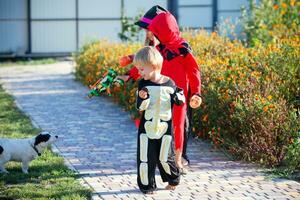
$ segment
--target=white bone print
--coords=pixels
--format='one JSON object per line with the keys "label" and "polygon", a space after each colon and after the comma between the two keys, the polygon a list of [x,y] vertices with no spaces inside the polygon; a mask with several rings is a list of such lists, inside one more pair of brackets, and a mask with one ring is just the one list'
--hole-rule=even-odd
{"label": "white bone print", "polygon": [[148,162],[147,158],[148,144],[148,138],[146,134],[141,134],[140,137],[140,160],[143,162]]}
{"label": "white bone print", "polygon": [[150,98],[150,104],[148,108],[149,109],[145,111],[145,117],[146,121],[144,126],[146,131],[147,136],[151,139],[158,139],[162,137],[162,135],[166,133],[168,128],[168,123],[160,121],[162,120],[164,121],[168,121],[171,119],[172,115],[171,105],[170,94],[174,93],[174,89],[169,87],[162,86],[162,87],[149,86],[147,87]]}
{"label": "white bone print", "polygon": [[171,171],[168,163],[167,162],[170,149],[172,138],[172,136],[168,135],[164,135],[162,139],[160,153],[159,159],[166,173],[170,174],[171,176]]}

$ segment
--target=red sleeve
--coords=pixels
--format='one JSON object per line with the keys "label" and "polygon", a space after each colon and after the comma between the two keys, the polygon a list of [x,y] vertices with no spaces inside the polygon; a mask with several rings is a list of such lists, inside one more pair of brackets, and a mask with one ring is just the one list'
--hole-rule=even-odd
{"label": "red sleeve", "polygon": [[191,53],[188,53],[184,59],[185,66],[187,74],[187,77],[189,81],[189,85],[191,90],[191,94],[201,94],[201,78],[200,74],[199,67],[194,57]]}
{"label": "red sleeve", "polygon": [[134,66],[125,74],[129,75],[130,79],[131,78],[135,81],[139,79],[141,77],[139,73],[137,68]]}
{"label": "red sleeve", "polygon": [[134,58],[134,55],[126,55],[128,56],[124,56],[119,59],[119,63],[121,67],[124,67],[132,63]]}
{"label": "red sleeve", "polygon": [[[119,63],[121,67],[124,67],[132,63],[134,58],[134,55],[129,55],[125,56],[124,55],[121,59],[120,57]],[[140,78],[140,75],[137,68],[134,66],[128,71],[127,71],[126,75],[130,75],[128,76],[135,81]]]}

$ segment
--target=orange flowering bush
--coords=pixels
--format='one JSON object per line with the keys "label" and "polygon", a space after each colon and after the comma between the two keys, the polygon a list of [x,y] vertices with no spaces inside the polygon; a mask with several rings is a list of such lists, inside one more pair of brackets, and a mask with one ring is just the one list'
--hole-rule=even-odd
{"label": "orange flowering bush", "polygon": [[[298,141],[300,127],[298,118],[293,117],[294,111],[293,105],[288,103],[290,96],[285,94],[287,89],[297,88],[297,84],[290,80],[284,80],[277,65],[274,65],[275,60],[284,53],[286,60],[299,58],[300,47],[292,41],[296,38],[283,40],[279,43],[255,48],[247,48],[240,42],[220,37],[215,33],[209,34],[201,30],[201,32],[188,32],[183,35],[190,43],[192,47],[201,71],[202,89],[204,100],[202,107],[193,113],[193,132],[198,136],[211,139],[215,147],[225,147],[233,154],[248,160],[260,162],[271,166],[280,164],[285,157],[289,144],[293,141]],[[127,69],[118,67],[118,59],[122,56],[136,52],[141,46],[136,44],[116,44],[100,41],[101,42],[86,45],[76,57],[76,77],[88,86],[98,79],[107,69],[112,67],[120,73],[124,73]],[[112,91],[114,100],[118,102],[133,114],[134,118],[138,118],[138,113],[135,108],[135,99],[136,83],[130,82],[120,88],[115,87]],[[290,44],[294,47],[286,51],[281,44]]]}
{"label": "orange flowering bush", "polygon": [[[75,75],[77,80],[81,81],[84,85],[90,85],[96,82],[100,78],[102,77],[104,73],[108,71],[108,69],[112,68],[120,74],[124,74],[131,66],[131,65],[125,68],[119,66],[119,58],[125,55],[134,54],[142,46],[141,44],[123,43],[111,43],[107,41],[103,40],[96,42],[90,43],[83,46],[80,51],[75,57],[76,65],[76,70]],[[125,107],[125,109],[131,112],[133,116],[133,118],[137,118],[138,113],[135,109],[135,97],[136,83],[129,81],[124,86],[111,88],[112,98],[121,105]]]}
{"label": "orange flowering bush", "polygon": [[[208,33],[204,31],[190,31],[183,34],[192,47],[201,71],[203,103],[201,107],[193,112],[193,125],[192,129],[195,135],[203,138],[210,139],[216,148],[221,147],[225,148],[233,155],[246,160],[253,161],[270,166],[284,165],[291,172],[300,168],[300,126],[299,111],[300,105],[299,101],[300,93],[300,31],[294,27],[299,22],[293,16],[295,8],[290,6],[300,7],[295,1],[280,0],[278,4],[272,3],[263,5],[282,13],[278,16],[286,17],[275,25],[273,24],[267,27],[285,27],[267,33],[271,34],[270,41],[265,35],[265,31],[256,29],[265,28],[264,26],[255,28],[257,35],[249,35],[252,46],[246,45],[239,41],[221,37],[216,33]],[[76,77],[86,85],[93,83],[109,68],[113,68],[123,75],[127,69],[118,67],[118,61],[121,56],[135,53],[142,45],[136,44],[120,44],[101,41],[85,45],[76,57]],[[135,108],[135,101],[136,83],[128,82],[125,86],[112,88],[113,98],[131,112],[135,120],[139,115]],[[291,19],[285,16],[291,11]],[[295,22],[286,21],[289,19]],[[282,23],[289,23],[288,25]]]}
{"label": "orange flowering bush", "polygon": [[300,2],[295,0],[262,0],[258,3],[254,0],[250,0],[250,11],[252,12],[247,13],[246,10],[243,14],[243,26],[249,42],[250,46],[254,46],[262,42],[267,43],[283,38],[289,37],[293,35],[298,32],[300,24],[299,11],[300,13]]}
{"label": "orange flowering bush", "polygon": [[103,40],[104,41],[94,42],[90,43],[83,46],[80,51],[75,57],[76,67],[76,78],[82,82],[86,85],[91,84],[97,81],[99,77],[105,73],[109,68],[112,68],[122,75],[127,69],[119,66],[119,58],[124,55],[133,54],[142,46],[139,44],[113,43]]}
{"label": "orange flowering bush", "polygon": [[[297,76],[287,69],[281,69],[279,63],[275,61],[283,56],[291,63],[291,68],[298,70],[296,63],[299,62],[299,54],[300,50],[299,45],[293,42],[298,40],[294,37],[282,40],[275,44],[253,48],[248,48],[238,41],[230,41],[229,39],[220,37],[214,32],[210,35],[204,32],[198,33],[195,32],[185,33],[185,37],[190,42],[196,56],[202,72],[202,91],[205,101],[201,109],[194,113],[194,125],[193,130],[200,136],[206,138],[210,138],[216,147],[222,146],[226,148],[235,155],[251,161],[255,161],[272,166],[280,164],[284,158],[287,152],[286,150],[289,145],[292,138],[299,138],[300,123],[298,119],[294,117],[296,105],[289,103],[291,99],[295,99],[300,84]],[[290,74],[289,79],[285,80],[287,76],[280,74],[285,71]],[[286,51],[286,42],[294,47]],[[300,162],[298,161],[297,167],[299,167]]]}

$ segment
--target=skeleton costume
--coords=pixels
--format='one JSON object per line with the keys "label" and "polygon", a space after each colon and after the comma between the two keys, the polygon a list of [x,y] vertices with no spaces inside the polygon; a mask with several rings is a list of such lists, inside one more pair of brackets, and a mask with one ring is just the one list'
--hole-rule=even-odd
{"label": "skeleton costume", "polygon": [[146,99],[141,99],[137,93],[137,109],[143,112],[142,115],[138,131],[137,163],[138,175],[137,179],[140,190],[145,193],[156,190],[155,173],[156,164],[158,166],[163,182],[168,182],[169,184],[174,186],[179,184],[180,174],[178,169],[175,164],[174,155],[173,137],[172,114],[173,103],[179,105],[185,103],[185,98],[182,90],[176,87],[174,82],[170,79],[167,82],[160,84],[155,83],[149,80],[142,79],[139,81],[138,92],[141,90],[147,91],[148,95]]}

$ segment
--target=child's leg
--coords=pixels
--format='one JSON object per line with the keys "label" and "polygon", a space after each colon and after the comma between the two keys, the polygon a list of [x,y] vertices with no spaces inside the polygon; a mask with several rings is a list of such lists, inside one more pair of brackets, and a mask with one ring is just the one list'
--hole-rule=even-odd
{"label": "child's leg", "polygon": [[176,165],[175,160],[175,154],[174,156],[172,137],[171,135],[165,135],[160,139],[159,152],[159,159],[158,166],[163,182],[168,182],[169,184],[167,189],[175,188],[179,183],[180,179],[180,174],[179,170]]}
{"label": "child's leg", "polygon": [[188,165],[190,161],[189,160],[187,153],[187,147],[189,138],[191,133],[192,123],[192,109],[191,107],[187,105],[187,110],[185,120],[184,132],[184,136],[183,149],[182,156],[184,159],[186,163],[182,164],[184,165]]}
{"label": "child's leg", "polygon": [[156,157],[155,146],[156,146],[155,141],[148,138],[146,134],[145,135],[144,133],[139,135],[138,139],[137,160],[137,167],[138,175],[137,179],[138,185],[140,189],[143,193],[150,194],[157,188],[156,186],[155,177]]}

